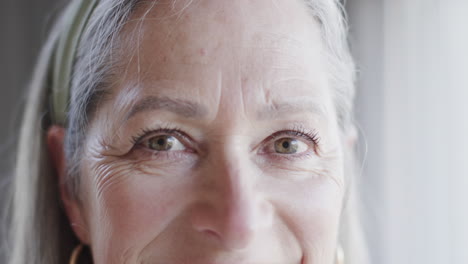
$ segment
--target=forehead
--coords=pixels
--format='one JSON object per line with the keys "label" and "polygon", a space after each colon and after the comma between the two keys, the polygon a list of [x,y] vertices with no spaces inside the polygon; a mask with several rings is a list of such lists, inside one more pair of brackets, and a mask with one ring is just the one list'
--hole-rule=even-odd
{"label": "forehead", "polygon": [[[144,2],[135,12],[123,31],[124,38],[123,55],[128,64],[126,73],[123,77],[123,91],[131,89],[135,98],[158,94],[184,100],[189,99],[201,104],[218,105],[236,105],[235,102],[252,105],[272,103],[276,100],[287,97],[294,101],[309,96],[316,98],[325,97],[329,95],[322,55],[322,43],[318,26],[301,1],[281,0],[232,1],[216,0],[183,0],[179,1],[154,1]],[[228,99],[231,104],[221,104]]]}

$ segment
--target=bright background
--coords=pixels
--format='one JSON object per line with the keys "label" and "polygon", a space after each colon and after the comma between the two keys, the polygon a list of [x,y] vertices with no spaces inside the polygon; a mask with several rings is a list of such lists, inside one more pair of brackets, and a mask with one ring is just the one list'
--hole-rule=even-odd
{"label": "bright background", "polygon": [[369,235],[374,263],[381,264],[468,264],[468,0],[349,0],[347,5],[351,26],[352,47],[360,69],[359,95],[357,101],[357,113],[363,136],[367,141],[367,153],[362,185],[366,215],[365,221]]}
{"label": "bright background", "polygon": [[[468,264],[468,37],[468,0],[347,0],[346,7],[349,16],[352,48],[359,70],[358,96],[356,102],[357,117],[361,135],[361,156],[365,161],[360,182],[364,211],[363,221],[369,242],[373,264]],[[14,150],[16,131],[24,98],[24,87],[28,80],[35,58],[44,39],[50,15],[66,1],[40,0],[0,0],[0,124],[0,175],[7,175],[14,158]],[[6,177],[2,177],[1,186],[6,184]]]}

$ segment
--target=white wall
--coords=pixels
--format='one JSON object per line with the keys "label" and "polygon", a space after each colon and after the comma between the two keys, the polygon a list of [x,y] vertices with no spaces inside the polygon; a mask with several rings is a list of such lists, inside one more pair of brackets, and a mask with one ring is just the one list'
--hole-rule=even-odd
{"label": "white wall", "polygon": [[363,178],[364,198],[369,210],[365,223],[369,223],[371,247],[375,264],[468,264],[468,63],[468,0],[384,0],[380,1],[350,0],[347,4],[352,25],[354,51],[362,69],[358,105],[359,120],[368,139],[368,163]]}

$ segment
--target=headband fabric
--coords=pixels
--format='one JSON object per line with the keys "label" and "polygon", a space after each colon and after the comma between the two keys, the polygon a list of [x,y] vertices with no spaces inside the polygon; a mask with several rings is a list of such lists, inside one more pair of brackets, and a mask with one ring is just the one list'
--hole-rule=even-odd
{"label": "headband fabric", "polygon": [[52,114],[53,122],[58,124],[65,125],[67,120],[67,115],[71,81],[71,73],[78,43],[89,19],[97,4],[98,0],[72,0],[72,2],[64,15],[65,23],[63,31],[57,41],[56,49],[51,60],[53,64],[52,71]]}

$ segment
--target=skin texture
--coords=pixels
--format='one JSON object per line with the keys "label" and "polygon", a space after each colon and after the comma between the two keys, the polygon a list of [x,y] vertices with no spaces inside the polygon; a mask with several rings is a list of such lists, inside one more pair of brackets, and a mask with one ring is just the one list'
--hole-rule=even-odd
{"label": "skin texture", "polygon": [[[150,2],[140,6],[122,32],[123,40],[117,53],[125,63],[118,79],[92,119],[84,146],[79,200],[71,196],[63,184],[66,180],[63,147],[64,128],[53,126],[48,133],[48,145],[60,177],[62,199],[71,224],[78,238],[91,248],[95,263],[202,264],[316,264],[333,263],[344,191],[342,145],[326,72],[318,26],[300,1],[280,0],[232,1],[200,0],[191,2],[183,1],[161,1],[157,4]],[[157,140],[169,138],[173,143],[171,150],[159,151],[152,148]],[[281,153],[284,142],[295,145],[296,153]]]}

